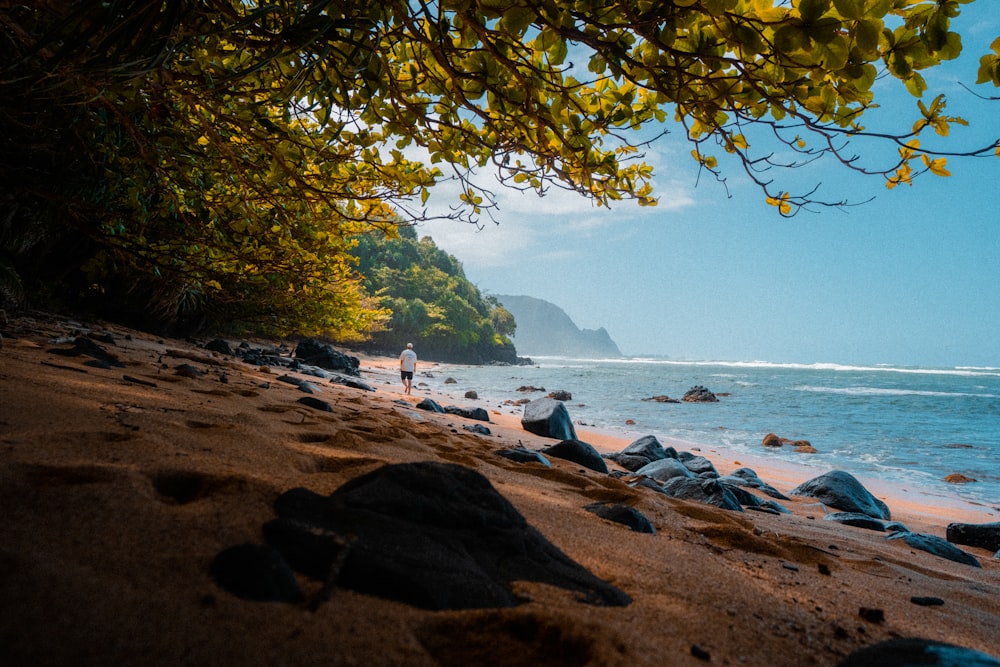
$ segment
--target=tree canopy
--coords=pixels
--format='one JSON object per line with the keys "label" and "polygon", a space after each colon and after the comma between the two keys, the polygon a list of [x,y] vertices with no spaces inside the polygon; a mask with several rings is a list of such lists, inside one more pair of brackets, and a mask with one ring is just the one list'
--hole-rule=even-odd
{"label": "tree canopy", "polygon": [[408,342],[418,343],[422,357],[457,363],[517,362],[514,346],[506,336],[514,334],[516,326],[513,315],[493,298],[484,296],[466,278],[461,263],[438,247],[428,236],[418,240],[414,227],[401,226],[394,239],[375,234],[364,235],[353,252],[359,259],[359,270],[366,276],[365,287],[368,293],[377,295],[392,313],[388,321],[372,333],[364,348],[394,354]]}
{"label": "tree canopy", "polygon": [[[366,293],[349,251],[372,227],[392,234],[397,218],[420,219],[429,189],[443,178],[458,178],[464,186],[453,217],[473,221],[494,206],[492,193],[475,179],[475,171],[495,167],[505,185],[524,189],[571,188],[601,204],[624,198],[655,205],[651,168],[642,162],[638,129],[681,129],[700,168],[723,178],[716,153],[730,155],[761,189],[764,200],[788,216],[810,203],[837,204],[780,186],[773,167],[794,166],[825,156],[844,168],[875,175],[892,187],[926,171],[947,176],[948,143],[932,148],[927,138],[944,139],[961,119],[946,115],[945,98],[928,89],[924,72],[960,55],[963,42],[950,23],[971,0],[392,0],[375,3],[352,0],[176,0],[46,0],[25,4],[0,1],[0,283],[7,298],[44,290],[73,302],[86,297],[115,310],[184,329],[211,319],[262,329],[360,336],[388,314]],[[915,97],[914,115],[892,130],[867,131],[863,121],[878,101],[875,81],[895,80]],[[853,152],[851,139],[871,135],[894,148],[886,164],[863,164]],[[977,84],[1000,85],[1000,38],[981,57]],[[985,155],[1000,151],[992,142],[962,154]],[[779,163],[774,142],[796,157]]]}

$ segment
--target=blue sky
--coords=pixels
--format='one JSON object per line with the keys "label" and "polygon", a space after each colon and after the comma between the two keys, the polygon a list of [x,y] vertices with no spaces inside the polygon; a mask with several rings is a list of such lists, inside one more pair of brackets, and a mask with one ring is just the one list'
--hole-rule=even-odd
{"label": "blue sky", "polygon": [[[950,178],[925,176],[889,192],[879,177],[858,177],[832,164],[775,177],[789,182],[822,182],[821,196],[873,202],[843,210],[821,209],[784,220],[736,170],[728,169],[730,195],[711,178],[698,179],[688,146],[675,131],[646,153],[656,170],[657,208],[642,208],[630,203],[602,210],[576,195],[555,190],[543,198],[511,191],[500,192],[499,225],[487,223],[483,229],[455,222],[424,223],[418,231],[461,260],[468,278],[487,294],[526,294],[556,303],[582,328],[605,327],[626,355],[665,355],[677,359],[1000,367],[1000,158],[949,160]],[[1000,32],[1000,20],[979,0],[954,25],[963,36],[966,56],[928,79],[932,90],[948,94],[948,114],[966,117],[971,128],[953,127],[954,148],[976,148],[1000,137],[1000,102],[982,102],[956,84],[957,80],[974,85],[979,57]],[[914,120],[915,101],[893,93],[883,114],[891,119],[905,113],[904,129]],[[455,191],[446,183],[433,195],[432,205],[442,206]],[[1000,95],[991,85],[975,89],[982,95]]]}

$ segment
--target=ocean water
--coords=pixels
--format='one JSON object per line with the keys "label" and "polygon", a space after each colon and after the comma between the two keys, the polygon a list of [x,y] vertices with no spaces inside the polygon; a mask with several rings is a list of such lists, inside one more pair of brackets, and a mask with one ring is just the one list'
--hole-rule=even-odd
{"label": "ocean water", "polygon": [[[816,468],[816,475],[834,469],[908,485],[938,495],[1000,507],[1000,368],[924,368],[889,366],[806,365],[757,362],[687,362],[652,359],[591,360],[535,358],[532,366],[440,366],[430,378],[419,378],[435,390],[459,399],[468,390],[478,391],[479,404],[494,409],[506,402],[546,395],[516,391],[523,385],[570,391],[573,397],[566,405],[574,422],[629,438],[649,434],[766,456]],[[698,384],[721,396],[718,403],[663,404],[641,400],[661,394],[677,398]],[[808,440],[818,451],[814,454],[799,454],[789,447],[764,449],[760,443],[768,432],[793,440]],[[942,481],[950,473],[961,473],[978,481],[966,484],[953,484]],[[443,383],[450,376],[456,384]]]}

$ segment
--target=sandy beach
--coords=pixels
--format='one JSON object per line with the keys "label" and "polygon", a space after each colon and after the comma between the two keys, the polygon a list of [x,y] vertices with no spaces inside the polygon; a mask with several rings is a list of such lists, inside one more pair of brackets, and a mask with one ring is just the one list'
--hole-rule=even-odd
{"label": "sandy beach", "polygon": [[[0,664],[295,665],[835,665],[861,648],[891,639],[916,637],[950,643],[1000,657],[1000,562],[988,550],[963,546],[983,567],[948,561],[877,532],[822,520],[826,510],[812,498],[781,501],[792,513],[736,512],[672,498],[552,457],[551,467],[508,460],[495,452],[520,446],[537,451],[556,442],[524,431],[515,412],[488,406],[489,424],[414,408],[424,398],[474,407],[477,402],[439,395],[419,386],[419,374],[435,367],[421,361],[413,395],[402,395],[395,359],[361,358],[361,378],[374,392],[311,378],[330,413],[301,403],[302,390],[278,378],[294,371],[258,366],[202,348],[198,342],[167,339],[111,325],[83,325],[65,318],[36,314],[6,323],[0,359]],[[276,499],[299,486],[323,496],[388,465],[418,462],[457,464],[478,472],[546,539],[578,565],[627,595],[628,605],[588,605],[563,588],[534,581],[513,582],[522,604],[513,607],[431,610],[295,575],[309,603],[242,600],[221,587],[209,572],[220,552],[237,544],[264,542],[262,527],[274,518]],[[912,531],[944,537],[947,524],[1000,522],[996,508],[929,497],[913,489],[864,480],[864,484]],[[698,449],[723,474],[745,466],[785,493],[814,472],[767,460],[767,454],[739,457],[715,447]],[[651,519],[656,534],[639,533],[584,509],[594,502],[624,503]],[[99,368],[90,357],[62,355],[85,330],[123,365]],[[579,428],[579,437],[604,453],[621,451],[629,441]],[[491,435],[475,434],[463,426],[486,425]]]}

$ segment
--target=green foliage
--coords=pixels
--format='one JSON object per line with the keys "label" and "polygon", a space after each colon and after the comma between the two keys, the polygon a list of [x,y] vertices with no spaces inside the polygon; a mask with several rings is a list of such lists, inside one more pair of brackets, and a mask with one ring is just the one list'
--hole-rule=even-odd
{"label": "green foliage", "polygon": [[397,234],[372,233],[363,236],[354,252],[359,260],[359,269],[366,277],[366,288],[370,293],[379,295],[393,313],[384,330],[374,332],[366,347],[385,352],[403,348],[407,342],[413,342],[424,358],[463,363],[482,363],[494,361],[515,362],[514,349],[507,336],[513,333],[516,325],[511,314],[489,297],[483,297],[477,288],[466,279],[461,263],[437,247],[428,236],[418,240],[412,227],[403,225]]}
{"label": "green foliage", "polygon": [[[893,78],[918,98],[928,90],[922,72],[959,55],[962,45],[950,22],[970,0],[618,0],[597,4],[572,0],[306,1],[204,0],[200,2],[42,0],[4,6],[0,63],[0,266],[14,273],[28,298],[48,291],[71,304],[85,300],[111,314],[178,331],[220,322],[280,333],[294,331],[362,337],[387,315],[368,297],[350,251],[357,235],[421,217],[430,187],[447,175],[463,184],[453,218],[475,221],[495,207],[493,194],[475,183],[475,170],[495,166],[504,185],[543,192],[553,186],[568,188],[603,204],[624,198],[655,205],[651,167],[638,161],[632,131],[674,118],[691,144],[699,167],[723,178],[713,146],[732,156],[762,191],[766,201],[788,216],[815,200],[812,192],[791,194],[762,172],[830,156],[842,167],[883,177],[890,188],[925,172],[946,176],[946,152],[927,145],[963,120],[945,115],[945,98],[928,96],[895,133],[872,134],[893,148],[884,164],[864,167],[849,147],[852,138],[867,134],[861,119],[876,103],[875,80]],[[397,258],[401,286],[440,278],[405,272],[426,261],[447,276],[455,261],[419,244]],[[471,321],[485,315],[457,285],[449,316]],[[980,62],[979,83],[999,83],[996,42]],[[775,163],[774,142],[784,143],[801,161]],[[753,127],[766,129],[768,143],[758,146]],[[441,319],[439,299],[425,317]],[[993,153],[995,143],[967,155]]]}

